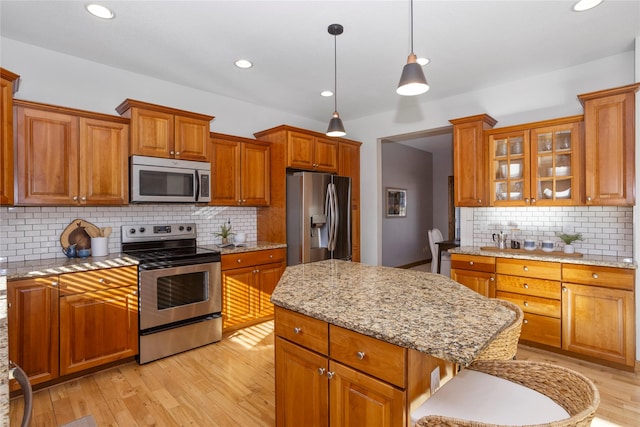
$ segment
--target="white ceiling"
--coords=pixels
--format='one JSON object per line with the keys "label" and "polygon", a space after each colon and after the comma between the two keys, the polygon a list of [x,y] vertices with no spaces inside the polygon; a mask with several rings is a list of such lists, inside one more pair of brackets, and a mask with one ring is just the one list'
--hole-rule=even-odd
{"label": "white ceiling", "polygon": [[[358,1],[99,1],[115,11],[116,19],[107,21],[90,16],[84,9],[85,1],[14,1],[0,0],[0,34],[5,37],[138,73],[327,122],[333,111],[333,99],[319,96],[320,90],[334,88],[334,39],[327,31],[328,24],[338,23],[344,26],[344,33],[337,38],[338,72],[338,109],[348,130],[348,120],[396,109],[405,100],[394,92],[409,50],[409,0]],[[607,0],[591,11],[579,13],[571,12],[572,1],[438,1],[416,0],[414,4],[415,52],[433,61],[423,68],[432,88],[420,100],[433,100],[587,62],[633,49],[634,38],[640,35],[640,1]],[[237,69],[232,63],[240,57],[252,60],[255,67],[245,70]]]}

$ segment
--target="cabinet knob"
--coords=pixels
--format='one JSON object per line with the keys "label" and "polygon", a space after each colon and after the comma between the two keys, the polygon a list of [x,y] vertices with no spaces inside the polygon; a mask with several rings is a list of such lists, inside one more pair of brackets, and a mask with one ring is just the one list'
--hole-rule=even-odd
{"label": "cabinet knob", "polygon": [[237,259],[237,263],[241,263],[243,261],[240,259],[241,258]]}
{"label": "cabinet knob", "polygon": [[174,153],[178,156],[182,153],[179,152]]}
{"label": "cabinet knob", "polygon": [[269,254],[269,258],[272,259],[273,257],[272,253],[270,256]]}
{"label": "cabinet knob", "polygon": [[322,375],[327,371],[323,368],[318,368],[318,374],[320,375]]}
{"label": "cabinet knob", "polygon": [[566,287],[562,287],[562,291],[565,292],[569,291],[568,290]]}
{"label": "cabinet knob", "polygon": [[478,204],[482,204],[482,199],[478,199]]}
{"label": "cabinet knob", "polygon": [[598,279],[599,277],[597,273],[593,273],[592,276],[594,279]]}
{"label": "cabinet knob", "polygon": [[593,199],[589,196],[587,196],[586,200],[587,202],[591,202],[592,200]]}
{"label": "cabinet knob", "polygon": [[525,283],[523,286],[526,290],[527,289],[529,288],[529,285]]}
{"label": "cabinet knob", "polygon": [[536,203],[536,199],[535,198],[531,198],[531,204],[535,204]]}
{"label": "cabinet knob", "polygon": [[495,280],[494,277],[491,277],[490,280],[492,282]]}
{"label": "cabinet knob", "polygon": [[526,301],[522,304],[526,307],[530,306],[528,305],[530,304]]}
{"label": "cabinet knob", "polygon": [[333,377],[334,377],[335,373],[330,371],[328,373],[327,371],[327,376],[330,381]]}
{"label": "cabinet knob", "polygon": [[174,155],[175,154],[174,151],[170,151],[170,155]]}
{"label": "cabinet knob", "polygon": [[53,281],[49,284],[51,284],[51,286],[55,287],[59,285],[59,282],[55,281]]}
{"label": "cabinet knob", "polygon": [[82,196],[81,199],[81,201],[86,201],[87,200],[86,196]]}
{"label": "cabinet knob", "polygon": [[528,324],[528,320],[526,319],[524,319],[523,322],[523,324]]}
{"label": "cabinet knob", "polygon": [[73,196],[72,200],[73,198],[73,201],[78,201],[78,196]]}
{"label": "cabinet knob", "polygon": [[523,270],[525,271],[529,271],[528,267],[527,266],[523,266]]}
{"label": "cabinet knob", "polygon": [[474,261],[469,261],[469,265],[474,265]]}
{"label": "cabinet knob", "polygon": [[299,327],[294,327],[293,330],[294,334],[300,334],[301,330],[301,328]]}
{"label": "cabinet knob", "polygon": [[365,356],[365,352],[359,351],[358,353],[357,351],[357,356],[359,360],[363,360]]}

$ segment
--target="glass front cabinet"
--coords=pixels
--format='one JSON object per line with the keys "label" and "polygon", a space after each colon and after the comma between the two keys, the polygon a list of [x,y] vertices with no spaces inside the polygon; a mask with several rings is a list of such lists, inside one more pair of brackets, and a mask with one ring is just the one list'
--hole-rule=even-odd
{"label": "glass front cabinet", "polygon": [[521,126],[492,130],[488,132],[490,187],[491,206],[551,206],[578,205],[580,200],[579,158],[582,138],[581,116],[571,118],[535,123],[535,127],[526,128]]}

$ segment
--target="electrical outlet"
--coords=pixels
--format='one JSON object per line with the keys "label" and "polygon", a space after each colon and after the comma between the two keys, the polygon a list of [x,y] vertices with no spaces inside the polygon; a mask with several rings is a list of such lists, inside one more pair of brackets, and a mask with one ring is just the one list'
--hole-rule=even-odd
{"label": "electrical outlet", "polygon": [[440,371],[439,367],[437,367],[431,372],[430,379],[430,389],[432,396],[440,386]]}

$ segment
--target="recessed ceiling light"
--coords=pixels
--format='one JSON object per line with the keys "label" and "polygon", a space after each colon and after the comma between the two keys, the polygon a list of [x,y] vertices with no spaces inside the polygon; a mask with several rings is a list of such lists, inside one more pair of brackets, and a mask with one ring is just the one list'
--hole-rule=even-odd
{"label": "recessed ceiling light", "polygon": [[574,4],[573,9],[574,11],[579,12],[588,10],[593,8],[597,6],[602,3],[603,0],[579,0],[578,2]]}
{"label": "recessed ceiling light", "polygon": [[251,61],[244,59],[240,59],[236,61],[235,60],[235,65],[240,68],[251,68],[253,65]]}
{"label": "recessed ceiling light", "polygon": [[418,59],[417,57],[417,63],[423,66],[429,63],[431,59],[423,57],[419,57]]}
{"label": "recessed ceiling light", "polygon": [[333,92],[329,90],[325,90],[320,93],[322,97],[328,97],[333,96]]}
{"label": "recessed ceiling light", "polygon": [[97,4],[87,4],[85,7],[89,13],[97,17],[104,19],[113,19],[115,16],[113,12],[109,9],[104,6]]}

